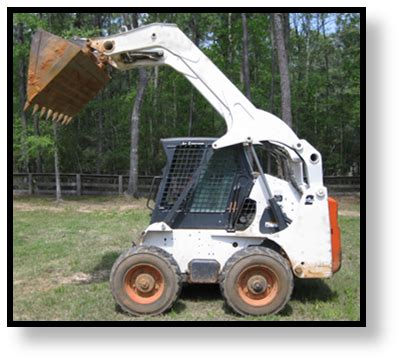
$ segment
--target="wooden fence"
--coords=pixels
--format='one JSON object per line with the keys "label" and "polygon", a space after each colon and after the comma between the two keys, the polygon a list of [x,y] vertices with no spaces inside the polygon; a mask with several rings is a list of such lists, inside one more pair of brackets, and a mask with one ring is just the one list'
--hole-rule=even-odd
{"label": "wooden fence", "polygon": [[324,185],[328,188],[329,192],[334,195],[339,194],[360,193],[360,176],[324,176]]}
{"label": "wooden fence", "polygon": [[[99,174],[84,174],[60,173],[62,195],[122,195],[127,189],[129,176],[125,175]],[[14,193],[23,194],[35,194],[39,195],[50,194],[55,194],[55,175],[52,173],[13,173],[13,189]],[[360,192],[360,177],[336,176],[329,176],[324,178],[326,187],[327,186],[331,194],[343,194]],[[154,176],[139,176],[138,185],[138,191],[139,195],[144,196],[148,195]]]}
{"label": "wooden fence", "polygon": [[[60,176],[61,189],[63,195],[121,195],[127,190],[129,177],[125,175],[99,174],[84,174],[62,173]],[[13,190],[15,193],[44,195],[42,194],[55,194],[56,187],[55,184],[55,175],[52,173],[13,173]],[[138,184],[138,191],[140,195],[147,195],[150,189],[150,187],[154,176],[139,176]]]}

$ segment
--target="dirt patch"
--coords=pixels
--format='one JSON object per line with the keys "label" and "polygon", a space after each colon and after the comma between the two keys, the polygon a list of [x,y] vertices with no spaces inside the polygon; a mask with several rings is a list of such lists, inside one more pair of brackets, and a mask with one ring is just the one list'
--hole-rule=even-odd
{"label": "dirt patch", "polygon": [[64,200],[58,203],[50,200],[46,200],[39,202],[36,200],[21,200],[17,198],[14,198],[13,203],[13,211],[30,212],[40,211],[61,212],[73,209],[77,212],[82,213],[90,213],[94,211],[102,212],[113,211],[119,211],[142,210],[146,209],[146,198],[137,199],[125,198],[121,198],[116,198],[104,201],[100,201],[88,199],[78,200]]}
{"label": "dirt patch", "polygon": [[14,200],[13,206],[13,210],[16,211],[27,212],[31,212],[40,210],[44,210],[54,212],[61,212],[65,209],[58,207],[60,206],[49,206],[51,205],[46,206],[36,205],[28,203],[22,202],[15,202]]}
{"label": "dirt patch", "polygon": [[146,208],[144,202],[144,206],[141,202],[136,201],[136,202],[124,205],[84,205],[78,206],[77,211],[77,212],[86,213],[90,213],[94,211],[106,212],[111,211],[122,211],[120,212],[135,210],[143,210]]}
{"label": "dirt patch", "polygon": [[63,278],[60,282],[62,283],[60,284],[86,284],[100,282],[107,280],[109,277],[110,271],[108,270],[101,270],[103,271],[99,271],[92,273],[90,273],[78,272],[68,277]]}
{"label": "dirt patch", "polygon": [[70,276],[63,276],[59,273],[55,272],[48,278],[44,278],[42,277],[37,279],[33,282],[19,279],[13,282],[14,287],[18,289],[19,293],[23,292],[26,293],[33,291],[38,291],[45,292],[52,289],[59,287],[63,285],[74,284],[85,284],[96,283],[106,281],[109,279],[110,271],[108,270],[101,270],[91,273],[77,272]]}

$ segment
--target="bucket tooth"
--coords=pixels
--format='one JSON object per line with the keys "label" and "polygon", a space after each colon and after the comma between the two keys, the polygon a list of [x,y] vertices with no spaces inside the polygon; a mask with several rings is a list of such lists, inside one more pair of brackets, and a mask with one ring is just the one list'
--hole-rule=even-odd
{"label": "bucket tooth", "polygon": [[55,121],[58,117],[59,113],[58,112],[54,112],[52,117],[52,121]]}
{"label": "bucket tooth", "polygon": [[61,121],[60,121],[62,125],[65,125],[65,121],[67,117],[68,119],[68,116],[64,115],[63,116],[63,117]]}
{"label": "bucket tooth", "polygon": [[70,116],[67,121],[67,125],[68,124],[72,121],[73,117],[74,116]]}
{"label": "bucket tooth", "polygon": [[65,124],[66,124],[69,118],[69,116],[67,115],[65,115],[62,121],[63,126]]}
{"label": "bucket tooth", "polygon": [[30,106],[30,102],[26,101],[24,107],[23,111],[26,112],[24,111],[28,111],[27,110]]}
{"label": "bucket tooth", "polygon": [[47,112],[46,120],[47,120],[52,116],[53,112],[50,108]]}
{"label": "bucket tooth", "polygon": [[33,115],[38,111],[40,106],[37,104],[35,104],[33,109],[32,114]]}
{"label": "bucket tooth", "polygon": [[40,114],[40,117],[41,119],[46,112],[46,107],[42,107]]}
{"label": "bucket tooth", "polygon": [[60,113],[57,119],[57,122],[62,122],[60,121],[64,118],[64,114]]}

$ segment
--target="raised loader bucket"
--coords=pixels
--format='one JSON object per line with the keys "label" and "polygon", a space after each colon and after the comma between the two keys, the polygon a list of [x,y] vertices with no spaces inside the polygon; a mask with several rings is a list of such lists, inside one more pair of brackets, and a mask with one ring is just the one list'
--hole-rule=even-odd
{"label": "raised loader bucket", "polygon": [[40,115],[65,123],[69,122],[89,101],[93,99],[104,86],[110,78],[104,66],[86,46],[84,41],[82,45],[66,40],[45,31],[39,29],[32,38],[29,62],[27,89],[27,101],[25,110],[32,106],[35,113],[40,110]]}

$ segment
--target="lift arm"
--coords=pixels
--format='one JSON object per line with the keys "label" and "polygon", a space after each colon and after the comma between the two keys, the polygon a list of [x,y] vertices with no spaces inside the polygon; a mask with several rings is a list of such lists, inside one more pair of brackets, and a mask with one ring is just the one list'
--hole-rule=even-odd
{"label": "lift arm", "polygon": [[237,88],[176,25],[155,23],[122,33],[102,38],[86,39],[72,43],[43,31],[33,38],[31,49],[28,83],[28,100],[27,107],[34,105],[34,111],[41,109],[41,114],[54,112],[59,119],[69,122],[74,115],[104,86],[108,79],[104,65],[108,64],[121,71],[139,67],[150,66],[169,65],[182,74],[190,81],[225,120],[228,132],[213,144],[214,149],[241,143],[248,144],[266,141],[288,147],[300,182],[303,173],[301,160],[305,160],[305,169],[309,184],[322,185],[322,173],[321,156],[307,141],[299,139],[293,131],[280,119],[272,114],[256,108]]}
{"label": "lift arm", "polygon": [[169,65],[182,74],[190,81],[225,120],[227,125],[228,133],[222,138],[217,141],[214,147],[218,148],[251,140],[254,142],[271,140],[290,145],[296,144],[300,141],[291,129],[281,120],[273,115],[256,108],[243,94],[175,24],[151,24],[133,30],[108,37],[94,39],[89,42],[89,46],[107,56],[109,64],[120,70],[125,70],[144,66]]}

